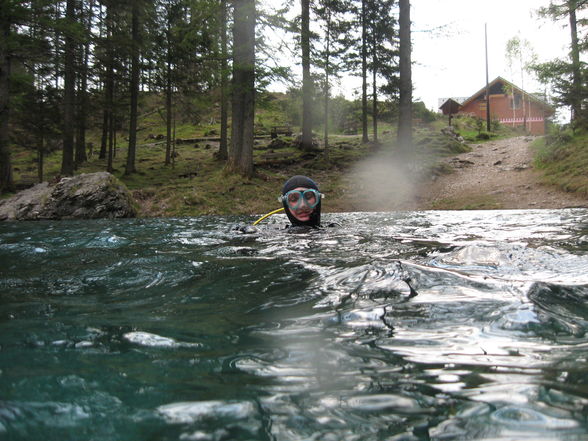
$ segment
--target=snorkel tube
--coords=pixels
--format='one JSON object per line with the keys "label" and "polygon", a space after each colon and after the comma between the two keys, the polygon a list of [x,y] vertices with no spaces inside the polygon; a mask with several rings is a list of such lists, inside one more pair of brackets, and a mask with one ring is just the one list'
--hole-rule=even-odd
{"label": "snorkel tube", "polygon": [[252,225],[255,226],[262,221],[272,215],[278,213],[285,210],[283,209],[285,208],[281,208],[274,210],[264,215],[255,221]]}

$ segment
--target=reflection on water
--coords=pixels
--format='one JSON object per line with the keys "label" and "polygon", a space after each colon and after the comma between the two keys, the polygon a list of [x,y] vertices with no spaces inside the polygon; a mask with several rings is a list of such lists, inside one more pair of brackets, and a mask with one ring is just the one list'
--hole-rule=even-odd
{"label": "reflection on water", "polygon": [[583,440],[588,438],[588,378],[585,373],[588,355],[588,209],[523,211],[358,213],[324,216],[341,226],[318,231],[288,232],[278,228],[286,219],[276,215],[253,234],[230,228],[236,223],[253,221],[247,217],[0,224],[0,439],[185,440]]}

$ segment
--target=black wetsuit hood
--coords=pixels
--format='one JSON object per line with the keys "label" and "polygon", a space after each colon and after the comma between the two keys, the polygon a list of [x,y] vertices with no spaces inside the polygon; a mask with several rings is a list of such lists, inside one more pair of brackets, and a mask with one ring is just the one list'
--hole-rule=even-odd
{"label": "black wetsuit hood", "polygon": [[[312,212],[308,221],[300,221],[293,216],[285,200],[282,201],[285,211],[285,212],[293,226],[308,226],[315,227],[320,226],[321,206],[321,198]],[[320,191],[317,184],[311,179],[305,176],[297,175],[289,179],[284,185],[282,189],[282,195],[285,195],[289,191],[299,187],[313,189]]]}

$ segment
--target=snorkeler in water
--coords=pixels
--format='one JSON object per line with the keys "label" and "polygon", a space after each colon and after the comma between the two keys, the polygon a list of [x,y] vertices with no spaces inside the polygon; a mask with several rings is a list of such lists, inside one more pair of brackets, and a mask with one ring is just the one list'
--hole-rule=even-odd
{"label": "snorkeler in water", "polygon": [[282,189],[282,193],[279,199],[282,203],[287,216],[293,226],[304,226],[319,227],[321,215],[321,200],[324,195],[320,193],[318,186],[313,180],[305,176],[297,175],[290,178],[284,185]]}
{"label": "snorkeler in water", "polygon": [[[278,198],[278,202],[282,202],[283,207],[272,211],[257,219],[251,226],[241,227],[240,226],[233,228],[246,233],[251,233],[256,232],[255,226],[265,219],[276,213],[285,212],[293,227],[302,227],[321,228],[321,199],[324,198],[324,194],[320,192],[317,183],[308,177],[300,175],[297,175],[290,178],[283,186],[281,194]],[[326,227],[334,227],[339,225],[335,223],[329,223]]]}

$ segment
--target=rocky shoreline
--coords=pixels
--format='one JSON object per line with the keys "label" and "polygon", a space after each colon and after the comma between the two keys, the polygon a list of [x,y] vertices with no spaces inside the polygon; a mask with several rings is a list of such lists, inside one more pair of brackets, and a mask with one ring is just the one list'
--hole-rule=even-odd
{"label": "rocky shoreline", "polygon": [[55,184],[44,182],[23,191],[8,199],[0,201],[0,221],[24,220],[96,219],[101,218],[123,218],[136,217],[138,212],[137,205],[128,189],[112,174],[104,172],[82,174],[72,177],[64,177]]}

